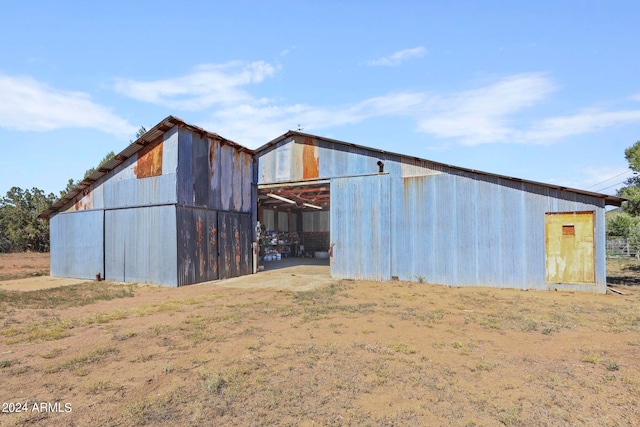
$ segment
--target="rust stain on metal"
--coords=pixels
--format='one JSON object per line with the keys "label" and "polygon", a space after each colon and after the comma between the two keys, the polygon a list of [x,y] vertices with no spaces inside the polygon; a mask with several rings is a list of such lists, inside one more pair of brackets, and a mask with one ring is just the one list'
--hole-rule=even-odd
{"label": "rust stain on metal", "polygon": [[198,236],[197,241],[197,253],[199,264],[199,271],[200,277],[204,277],[205,273],[205,263],[204,252],[202,246],[203,237],[202,232],[202,224],[203,222],[201,217],[198,217],[196,225],[197,232]]}
{"label": "rust stain on metal", "polygon": [[138,158],[136,166],[134,168],[134,172],[137,178],[143,178],[147,177],[158,176],[162,174],[163,137],[160,137],[146,146],[138,152]]}
{"label": "rust stain on metal", "polygon": [[212,269],[217,276],[218,265],[217,258],[217,228],[213,227],[211,231],[210,251],[211,265]]}
{"label": "rust stain on metal", "polygon": [[85,210],[92,209],[93,203],[91,192],[91,187],[86,187],[76,196],[74,206],[74,210],[78,211],[81,210]]}
{"label": "rust stain on metal", "polygon": [[317,152],[317,147],[314,143],[313,139],[307,136],[304,141],[303,148],[303,179],[310,179],[319,177],[319,160]]}
{"label": "rust stain on metal", "polygon": [[241,259],[241,249],[240,234],[238,230],[236,228],[235,232],[236,248],[236,266],[240,267]]}

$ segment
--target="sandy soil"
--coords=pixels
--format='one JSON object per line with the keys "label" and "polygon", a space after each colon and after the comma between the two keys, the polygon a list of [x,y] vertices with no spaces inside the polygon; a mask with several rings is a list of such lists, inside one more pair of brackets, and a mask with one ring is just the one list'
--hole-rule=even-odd
{"label": "sandy soil", "polygon": [[25,252],[27,253],[20,253],[0,254],[0,281],[26,277],[35,277],[49,274],[49,266],[50,264],[49,253]]}
{"label": "sandy soil", "polygon": [[[332,281],[315,265],[297,269],[282,269],[225,281],[176,289],[151,286],[134,287],[135,295],[66,308],[29,306],[29,293],[14,294],[24,306],[0,302],[0,403],[26,403],[26,413],[0,413],[0,425],[84,426],[89,425],[218,425],[222,426],[279,425],[396,425],[513,426],[636,425],[640,417],[640,298],[637,287],[618,285],[625,295],[596,295],[556,292],[533,292],[480,288],[454,288],[425,284],[398,282]],[[109,283],[78,285],[88,294]],[[33,410],[42,403],[49,404],[48,411]]]}

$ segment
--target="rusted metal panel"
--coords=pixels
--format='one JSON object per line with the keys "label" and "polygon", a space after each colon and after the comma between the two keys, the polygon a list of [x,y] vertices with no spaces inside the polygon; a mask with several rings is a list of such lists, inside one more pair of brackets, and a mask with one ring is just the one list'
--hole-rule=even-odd
{"label": "rusted metal panel", "polygon": [[304,138],[302,160],[303,174],[302,179],[313,179],[319,177],[319,159],[318,154],[317,147],[315,143],[315,139],[309,137]]}
{"label": "rusted metal panel", "polygon": [[177,207],[178,250],[178,286],[219,279],[218,266],[218,215],[216,211],[195,208]]}
{"label": "rusted metal panel", "polygon": [[209,146],[208,162],[209,168],[209,181],[210,187],[208,207],[212,209],[222,209],[221,202],[221,162],[220,158],[221,152],[220,142],[214,139],[209,139]]}
{"label": "rusted metal panel", "polygon": [[546,238],[546,279],[548,283],[588,283],[595,284],[594,233],[594,212],[572,212],[568,213],[548,213],[545,218]]}
{"label": "rusted metal panel", "polygon": [[177,253],[176,208],[172,205],[110,210],[105,211],[105,279],[126,282],[149,283],[177,286]]}
{"label": "rusted metal panel", "polygon": [[218,215],[218,237],[220,258],[219,261],[219,275],[220,279],[235,277],[252,273],[252,250],[251,246],[252,230],[252,226],[251,215],[226,212],[220,212]]}
{"label": "rusted metal panel", "polygon": [[95,279],[97,273],[104,277],[103,258],[103,211],[87,211],[85,212],[61,213],[51,217],[50,230],[50,267],[51,275],[57,277],[67,277],[85,279]]}
{"label": "rusted metal panel", "polygon": [[185,128],[179,130],[178,158],[177,181],[177,200],[178,204],[186,206],[193,206],[195,197],[194,194],[195,178],[193,172],[193,143],[192,139],[193,135],[192,131]]}
{"label": "rusted metal panel", "polygon": [[242,164],[243,166],[243,160],[244,154],[234,149],[232,160],[232,168],[230,172],[232,175],[232,206],[231,210],[238,212],[242,211],[242,195],[244,178]]}
{"label": "rusted metal panel", "polygon": [[336,278],[370,280],[391,280],[391,272],[390,175],[374,175],[369,176],[346,178],[336,178],[331,181],[331,243],[333,247],[333,257],[331,261],[331,275]]}
{"label": "rusted metal panel", "polygon": [[252,203],[253,197],[253,157],[250,153],[242,153],[241,173],[242,177],[242,207],[239,211],[249,213],[255,210]]}
{"label": "rusted metal panel", "polygon": [[137,153],[137,161],[133,171],[137,178],[143,178],[161,175],[162,174],[163,154],[163,135],[154,141],[148,144]]}
{"label": "rusted metal panel", "polygon": [[204,138],[196,133],[192,133],[192,153],[193,159],[192,168],[192,173],[194,177],[194,201],[193,205],[199,207],[208,207],[210,196],[211,187],[210,183],[209,150],[209,138]]}
{"label": "rusted metal panel", "polygon": [[220,177],[220,188],[221,210],[232,210],[234,186],[233,176],[234,154],[234,147],[223,145],[220,151],[221,162]]}

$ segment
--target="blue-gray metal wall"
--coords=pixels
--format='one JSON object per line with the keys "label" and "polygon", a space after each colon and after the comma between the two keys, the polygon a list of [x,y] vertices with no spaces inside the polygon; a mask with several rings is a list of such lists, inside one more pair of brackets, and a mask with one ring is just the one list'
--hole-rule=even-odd
{"label": "blue-gray metal wall", "polygon": [[331,267],[332,277],[347,279],[366,279],[383,281],[391,279],[391,239],[394,234],[391,229],[390,216],[391,207],[389,202],[391,198],[389,174],[333,179],[331,183],[331,242],[333,246],[333,263]]}
{"label": "blue-gray metal wall", "polygon": [[[482,286],[544,290],[558,288],[602,293],[606,291],[604,216],[604,205],[600,200],[570,192],[562,192],[545,187],[511,181],[495,177],[442,174],[436,175],[393,179],[391,220],[394,225],[392,232],[392,275],[404,280],[421,281],[458,286]],[[595,285],[583,284],[560,285],[546,283],[545,241],[545,214],[549,212],[573,212],[578,211],[595,211]]]}
{"label": "blue-gray metal wall", "polygon": [[131,157],[81,193],[58,213],[51,217],[51,275],[94,279],[97,273],[110,280],[177,286],[251,273],[252,269],[251,245],[253,234],[252,218],[255,190],[252,185],[254,170],[252,155],[232,143],[226,144],[188,127],[175,126],[147,147],[156,151],[145,158],[144,150]]}
{"label": "blue-gray metal wall", "polygon": [[151,283],[173,286],[177,286],[176,255],[177,249],[176,226],[176,209],[174,205],[167,205],[111,210],[106,210],[105,215],[105,279],[124,282]]}
{"label": "blue-gray metal wall", "polygon": [[59,277],[66,277],[86,279],[94,279],[98,273],[104,278],[103,259],[103,235],[104,213],[100,210],[60,214],[51,218],[50,229],[50,243],[51,247],[50,260],[50,271],[52,276]]}
{"label": "blue-gray metal wall", "polygon": [[[343,278],[385,280],[395,276],[402,280],[421,281],[457,286],[472,285],[534,289],[567,289],[601,293],[606,291],[604,200],[599,198],[480,173],[476,173],[424,160],[296,135],[257,154],[258,183],[264,184],[328,178],[331,182],[331,242],[335,244],[331,275]],[[549,212],[571,212],[576,211],[595,211],[595,285],[563,285],[546,283],[545,245],[545,214]],[[361,178],[378,171],[377,160],[384,161],[384,174]],[[386,221],[390,224],[387,237],[380,228]],[[390,192],[381,183],[386,179],[390,180]],[[389,263],[389,272],[383,267]]]}

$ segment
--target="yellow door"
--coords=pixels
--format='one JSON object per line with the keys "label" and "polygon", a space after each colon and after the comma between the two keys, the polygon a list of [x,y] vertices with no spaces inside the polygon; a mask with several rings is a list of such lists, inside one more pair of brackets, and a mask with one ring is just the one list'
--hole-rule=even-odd
{"label": "yellow door", "polygon": [[594,220],[594,212],[573,212],[569,213],[548,213],[545,220],[546,226],[546,277],[547,283],[584,283],[595,284]]}

